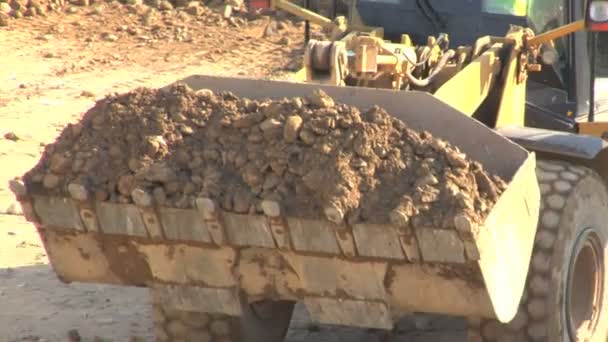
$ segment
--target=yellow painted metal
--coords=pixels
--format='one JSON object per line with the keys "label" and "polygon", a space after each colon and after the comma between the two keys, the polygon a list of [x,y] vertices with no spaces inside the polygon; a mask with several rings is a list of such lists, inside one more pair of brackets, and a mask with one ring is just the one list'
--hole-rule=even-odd
{"label": "yellow painted metal", "polygon": [[271,7],[274,9],[278,8],[285,11],[309,21],[319,25],[325,27],[333,28],[335,25],[332,20],[328,18],[309,10],[292,3],[287,0],[271,0]]}
{"label": "yellow painted metal", "polygon": [[379,65],[396,65],[398,62],[399,64],[399,59],[397,57],[389,55],[378,55],[377,58],[376,63]]}
{"label": "yellow painted metal", "polygon": [[528,46],[537,46],[541,44],[548,43],[553,40],[584,29],[585,25],[584,20],[580,20],[557,28],[538,35],[532,38],[527,41]]}
{"label": "yellow painted metal", "polygon": [[406,49],[411,47],[406,44],[388,43],[383,43],[382,46],[383,49],[394,54],[399,55]]}
{"label": "yellow painted metal", "polygon": [[[341,33],[347,32],[364,32],[369,33],[370,36],[381,38],[384,36],[384,27],[374,27],[365,25],[358,14],[356,7],[351,7],[350,11],[350,15],[348,19],[344,17],[337,17],[334,21],[313,11],[304,8],[293,3],[288,0],[271,0],[271,8],[276,9],[280,9],[306,20],[321,26],[328,30],[333,32],[330,39],[331,40],[338,40],[337,36],[341,36]],[[333,33],[340,33],[334,35]]]}
{"label": "yellow painted metal", "polygon": [[348,22],[348,32],[352,32],[354,34],[360,33],[364,32],[373,37],[382,38],[384,37],[384,29],[381,27],[375,27],[362,25],[358,25],[350,22]]}
{"label": "yellow painted metal", "polygon": [[456,109],[465,114],[471,116],[486,98],[496,82],[496,77],[499,73],[501,69],[500,52],[503,44],[497,43],[473,61],[438,89],[434,95]]}
{"label": "yellow painted metal", "polygon": [[305,82],[306,80],[306,68],[303,67],[292,75],[293,80],[296,82]]}
{"label": "yellow painted metal", "polygon": [[[503,72],[503,77],[502,81],[503,85],[502,92],[500,95],[500,102],[496,116],[495,128],[510,126],[524,126],[525,120],[526,82],[518,82],[519,73],[519,60],[521,53],[520,46],[514,45],[509,54],[507,59],[503,61],[506,68]],[[518,35],[524,35],[521,31]]]}
{"label": "yellow painted metal", "polygon": [[378,57],[378,50],[377,46],[369,45],[360,45],[356,47],[355,68],[355,72],[361,72],[365,73],[369,72],[373,73],[377,72],[378,68],[378,63],[377,65]]}
{"label": "yellow painted metal", "polygon": [[[498,42],[455,75],[435,92],[435,96],[466,114],[471,116],[488,96],[492,88],[496,86],[501,86],[500,94],[497,94],[499,103],[496,115],[495,128],[512,125],[524,126],[524,122],[526,87],[525,81],[527,70],[535,66],[524,64],[525,56],[529,54],[535,55],[539,46],[543,44],[550,44],[555,39],[585,29],[584,21],[580,20],[560,27],[527,39],[523,29],[514,29],[505,38]],[[272,7],[279,8],[325,27],[336,28],[336,23],[327,18],[305,9],[286,0],[271,0]],[[365,26],[355,6],[350,11],[348,34],[341,39],[347,42],[359,32],[369,32],[371,37],[383,38],[384,29]],[[401,44],[386,42],[381,45],[381,49],[394,54],[397,49],[401,50],[412,43],[408,35],[402,35]],[[398,62],[394,56],[378,53],[375,59],[377,65],[396,65]],[[506,48],[510,45],[511,49],[506,60],[501,60],[499,50]],[[495,78],[503,68],[501,81]],[[305,74],[300,70],[300,75]]]}
{"label": "yellow painted metal", "polygon": [[588,135],[598,137],[603,139],[608,140],[608,122],[579,122],[578,125],[578,130],[579,134]]}

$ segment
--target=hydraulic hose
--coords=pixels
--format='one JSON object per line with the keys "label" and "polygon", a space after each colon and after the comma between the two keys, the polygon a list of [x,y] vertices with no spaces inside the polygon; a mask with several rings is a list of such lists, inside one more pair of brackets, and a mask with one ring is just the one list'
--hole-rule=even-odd
{"label": "hydraulic hose", "polygon": [[417,62],[412,61],[406,54],[402,55],[407,59],[408,63],[409,63],[415,67],[419,67],[422,66],[427,63],[427,62],[431,55],[430,52],[436,46],[445,40],[447,40],[448,36],[447,35],[442,33],[438,37],[433,45],[429,48],[427,47],[429,46],[425,46],[425,48],[428,48],[429,53],[427,56],[423,57],[421,61]]}
{"label": "hydraulic hose", "polygon": [[423,79],[418,79],[412,75],[410,71],[406,72],[406,76],[407,76],[410,83],[418,87],[425,87],[432,83],[434,79],[445,66],[450,59],[454,57],[455,51],[451,49],[444,53],[439,61],[427,78]]}

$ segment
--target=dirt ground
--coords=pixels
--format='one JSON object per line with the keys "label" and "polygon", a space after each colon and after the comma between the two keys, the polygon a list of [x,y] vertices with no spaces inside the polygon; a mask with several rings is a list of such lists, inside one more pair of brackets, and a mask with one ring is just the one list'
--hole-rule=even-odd
{"label": "dirt ground", "polygon": [[[67,8],[65,13],[50,13],[43,17],[11,19],[8,27],[0,27],[0,217],[0,342],[19,341],[68,341],[69,334],[82,336],[82,341],[152,341],[147,291],[143,289],[84,284],[63,284],[57,280],[32,225],[26,222],[7,187],[8,180],[27,171],[38,161],[43,145],[52,141],[64,125],[75,120],[99,98],[110,92],[124,92],[139,86],[158,87],[192,74],[244,75],[262,78],[284,78],[286,73],[299,67],[303,42],[302,25],[280,20],[267,29],[270,17],[261,16],[251,21],[239,18],[225,20],[216,15],[188,14],[182,11],[152,12],[142,6],[126,6],[113,2],[96,3],[92,6]],[[287,338],[291,342],[385,341],[436,342],[459,341],[464,339],[461,321],[444,318],[424,317],[402,320],[396,333],[388,337],[378,332],[325,326],[317,327],[308,321],[305,311],[299,308]]]}

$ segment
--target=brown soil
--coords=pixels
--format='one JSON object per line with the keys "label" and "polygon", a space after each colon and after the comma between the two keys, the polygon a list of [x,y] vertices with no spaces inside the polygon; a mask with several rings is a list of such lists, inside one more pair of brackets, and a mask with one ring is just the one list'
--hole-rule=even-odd
{"label": "brown soil", "polygon": [[[85,9],[91,5],[96,12],[103,10],[103,6],[113,2],[113,0],[2,0],[3,5],[0,5],[0,14],[5,17],[5,22],[10,22],[8,18],[18,19],[26,17],[44,17],[53,12],[64,12],[68,14],[74,14]],[[204,16],[209,17],[206,23],[217,23],[215,16],[207,11],[206,7],[219,8],[229,4],[231,7],[226,14],[230,14],[248,10],[242,0],[145,0],[121,0],[121,3],[127,5],[134,13],[138,7],[161,11],[169,13],[175,9],[196,16]],[[226,19],[229,19],[230,15],[226,15]]]}
{"label": "brown soil", "polygon": [[142,88],[125,94],[108,96],[87,112],[80,123],[68,126],[55,143],[47,146],[40,164],[24,177],[29,190],[35,193],[68,194],[77,199],[93,198],[104,201],[185,208],[193,206],[197,197],[217,199],[225,210],[241,213],[262,213],[262,200],[278,202],[289,215],[312,218],[323,216],[335,222],[412,223],[416,226],[451,228],[481,222],[506,186],[498,177],[488,175],[479,163],[470,161],[454,147],[424,132],[415,132],[377,106],[362,113],[356,108],[337,103],[322,92],[316,92],[305,98],[261,102],[238,98],[231,93],[214,94],[208,90],[193,92],[182,84],[165,91]]}

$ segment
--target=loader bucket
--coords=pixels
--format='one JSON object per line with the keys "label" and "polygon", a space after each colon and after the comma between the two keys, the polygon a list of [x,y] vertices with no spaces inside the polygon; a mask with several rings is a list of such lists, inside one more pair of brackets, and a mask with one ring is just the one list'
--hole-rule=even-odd
{"label": "loader bucket", "polygon": [[225,212],[203,201],[197,203],[198,209],[142,208],[125,204],[77,202],[70,199],[23,195],[19,199],[29,220],[36,223],[55,271],[65,281],[98,282],[153,287],[164,301],[181,310],[214,312],[240,316],[242,302],[269,299],[299,300],[305,304],[313,320],[323,323],[389,329],[401,313],[422,312],[494,318],[506,323],[514,317],[523,292],[531,256],[539,213],[540,193],[535,174],[535,156],[521,147],[428,93],[340,87],[235,78],[192,76],[181,81],[195,90],[229,91],[238,96],[253,99],[277,99],[307,95],[320,88],[337,101],[365,109],[377,104],[416,130],[425,130],[457,146],[471,158],[482,163],[485,169],[501,176],[509,184],[478,231],[468,234],[432,227],[415,227],[406,231],[387,225],[362,224],[336,225],[324,220],[313,220],[265,215],[239,215]]}

